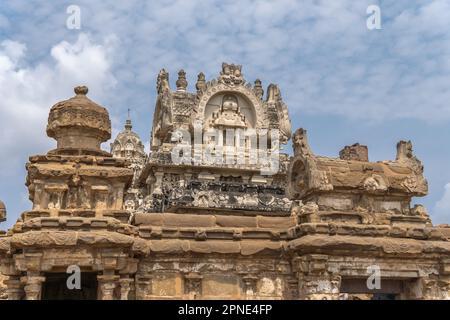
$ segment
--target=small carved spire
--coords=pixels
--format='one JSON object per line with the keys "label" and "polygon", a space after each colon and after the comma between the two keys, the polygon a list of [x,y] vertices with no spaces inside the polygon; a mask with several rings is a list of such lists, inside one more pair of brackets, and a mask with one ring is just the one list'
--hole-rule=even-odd
{"label": "small carved spire", "polygon": [[125,124],[125,128],[127,131],[131,131],[132,127],[132,122],[130,116],[130,111],[131,111],[128,107],[128,117]]}
{"label": "small carved spire", "polygon": [[421,175],[423,172],[423,166],[421,161],[414,155],[413,150],[412,143],[410,140],[406,141],[402,140],[397,143],[397,150],[396,161],[406,163],[410,165],[410,166],[416,174]]}
{"label": "small carved spire", "polygon": [[268,87],[267,92],[267,97],[266,99],[267,103],[276,103],[281,100],[281,93],[279,88],[278,85],[274,84],[270,84]]}
{"label": "small carved spire", "polygon": [[298,129],[297,129],[293,136],[293,143],[294,155],[313,156],[313,154],[309,145],[307,137],[307,132],[304,128],[300,128]]}
{"label": "small carved spire", "polygon": [[206,90],[206,84],[205,77],[204,73],[200,72],[198,75],[198,77],[196,85],[197,92],[200,93]]}
{"label": "small carved spire", "polygon": [[165,69],[161,69],[158,75],[157,82],[157,92],[160,93],[171,90],[170,89],[169,80],[169,74]]}
{"label": "small carved spire", "polygon": [[182,68],[178,73],[178,78],[176,82],[177,90],[178,91],[186,91],[186,90],[188,83],[186,79],[186,73]]}
{"label": "small carved spire", "polygon": [[261,81],[260,79],[256,79],[254,83],[254,87],[253,90],[255,94],[258,98],[262,100],[264,94],[264,90],[263,90]]}

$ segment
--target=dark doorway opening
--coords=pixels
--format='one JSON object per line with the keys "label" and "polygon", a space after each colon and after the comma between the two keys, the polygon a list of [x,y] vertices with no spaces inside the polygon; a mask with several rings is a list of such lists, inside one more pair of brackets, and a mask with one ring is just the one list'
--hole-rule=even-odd
{"label": "dark doorway opening", "polygon": [[367,300],[394,300],[398,299],[401,293],[404,292],[404,281],[396,279],[381,279],[379,289],[369,289],[366,280],[368,279],[354,278],[344,278],[341,283],[340,292],[343,293],[347,293],[349,297]]}
{"label": "dark doorway opening", "polygon": [[80,289],[69,289],[67,285],[67,280],[71,274],[63,273],[52,273],[44,274],[46,278],[42,288],[42,300],[97,300],[97,290],[98,286],[97,281],[97,274],[89,272],[81,272],[81,284]]}

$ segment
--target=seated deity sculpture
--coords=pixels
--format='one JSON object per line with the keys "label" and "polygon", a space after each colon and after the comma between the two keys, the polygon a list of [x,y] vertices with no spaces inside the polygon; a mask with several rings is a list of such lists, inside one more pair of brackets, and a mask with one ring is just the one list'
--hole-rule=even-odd
{"label": "seated deity sculpture", "polygon": [[237,97],[229,94],[225,94],[222,99],[222,105],[218,113],[213,114],[213,125],[217,127],[223,127],[244,128],[246,127],[245,116],[241,114]]}

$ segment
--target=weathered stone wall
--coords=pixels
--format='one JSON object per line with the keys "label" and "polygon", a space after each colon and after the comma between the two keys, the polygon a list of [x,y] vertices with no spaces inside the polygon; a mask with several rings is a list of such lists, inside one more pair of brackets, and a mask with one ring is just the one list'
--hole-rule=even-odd
{"label": "weathered stone wall", "polygon": [[264,257],[252,257],[246,258],[237,256],[229,257],[209,255],[186,256],[182,259],[162,255],[158,257],[146,258],[139,263],[136,279],[136,299],[293,299],[294,295],[290,284],[294,281],[291,276],[290,265],[287,260]]}

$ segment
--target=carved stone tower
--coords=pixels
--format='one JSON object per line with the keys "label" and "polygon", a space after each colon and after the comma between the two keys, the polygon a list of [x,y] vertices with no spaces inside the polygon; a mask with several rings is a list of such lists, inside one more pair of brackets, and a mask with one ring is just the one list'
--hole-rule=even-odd
{"label": "carved stone tower", "polygon": [[110,154],[100,149],[100,144],[110,138],[110,120],[107,110],[85,97],[88,91],[87,87],[75,87],[76,96],[68,100],[57,103],[51,109],[46,133],[57,140],[57,148],[46,155],[31,156],[26,167],[28,172],[27,184],[33,208],[23,214],[0,247],[7,245],[9,252],[6,258],[2,259],[2,267],[9,276],[8,285],[8,298],[13,299],[24,298],[28,299],[57,298],[57,293],[65,290],[65,280],[60,277],[73,264],[85,274],[86,279],[93,279],[80,291],[66,293],[66,298],[88,298],[113,299],[113,288],[119,288],[119,282],[136,264],[132,257],[130,231],[125,224],[130,214],[123,210],[124,191],[130,186],[133,173],[126,165],[125,160],[111,158]]}
{"label": "carved stone tower", "polygon": [[[299,128],[293,135],[294,156],[289,157],[283,149],[291,136],[290,120],[278,86],[270,83],[265,94],[260,79],[251,84],[244,79],[241,66],[224,63],[218,78],[207,81],[203,72],[198,75],[194,92],[189,92],[185,71],[179,71],[175,90],[171,90],[168,73],[163,69],[159,73],[149,156],[145,157],[139,137],[133,132],[130,119],[111,146],[111,154],[100,149],[101,143],[109,139],[111,127],[107,110],[87,98],[87,87],[77,87],[73,98],[57,103],[50,111],[47,134],[57,140],[57,148],[44,155],[31,156],[27,165],[27,183],[32,209],[23,213],[12,229],[0,234],[0,273],[7,276],[5,292],[0,276],[0,299],[109,299],[450,299],[450,227],[434,226],[422,205],[412,205],[412,198],[427,195],[428,189],[421,162],[415,155],[410,141],[399,141],[395,160],[371,162],[367,146],[357,144],[344,147],[337,157],[325,157],[315,154],[309,145],[305,129]],[[82,272],[82,291],[67,290],[66,279],[70,271]],[[5,208],[0,201],[0,221],[5,218]],[[378,280],[368,285],[371,274]]]}

